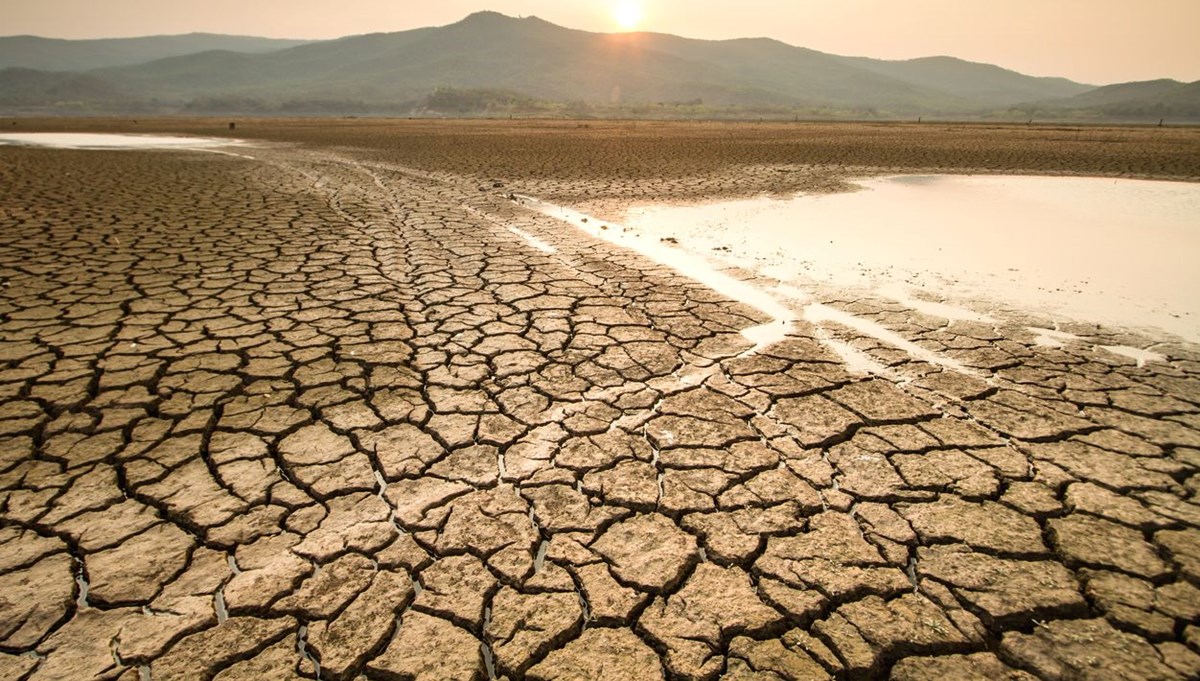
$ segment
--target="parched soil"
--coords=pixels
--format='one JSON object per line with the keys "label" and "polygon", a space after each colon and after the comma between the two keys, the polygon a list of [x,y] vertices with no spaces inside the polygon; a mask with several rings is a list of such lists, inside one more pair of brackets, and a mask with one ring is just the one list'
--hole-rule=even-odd
{"label": "parched soil", "polygon": [[1200,127],[1122,127],[1051,125],[997,125],[973,123],[797,123],[492,120],[312,119],[237,119],[234,130],[227,129],[228,119],[0,119],[0,131],[75,131],[186,134],[291,143],[312,148],[350,148],[358,158],[398,164],[431,173],[448,173],[460,177],[528,182],[556,193],[551,198],[607,196],[620,199],[724,196],[731,193],[788,192],[819,189],[822,178],[837,180],[848,174],[939,171],[952,172],[1065,174],[1200,181]]}
{"label": "parched soil", "polygon": [[[884,301],[826,294],[819,302],[893,332],[907,344],[878,341],[832,321],[795,323],[785,341],[758,350],[739,332],[766,321],[761,313],[509,199],[514,191],[590,208],[650,197],[684,199],[731,193],[835,189],[854,175],[900,170],[1078,173],[1196,180],[1200,175],[1197,130],[896,125],[427,122],[241,121],[232,133],[212,121],[139,121],[136,130],[233,135],[279,143],[235,150],[252,158],[193,152],[0,149],[0,678],[31,679],[708,679],[1191,679],[1200,673],[1200,349],[1155,341],[1164,361],[1137,361],[1104,348],[1155,340],[1081,325],[1061,348],[1040,343],[1022,318],[990,324],[945,321]],[[19,128],[133,129],[133,122],[20,121]],[[887,368],[879,375],[852,372],[836,349],[853,349]]]}

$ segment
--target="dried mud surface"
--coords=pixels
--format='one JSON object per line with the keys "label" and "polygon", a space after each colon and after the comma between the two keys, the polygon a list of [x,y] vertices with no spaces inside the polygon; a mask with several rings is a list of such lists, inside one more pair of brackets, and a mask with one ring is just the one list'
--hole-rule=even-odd
{"label": "dried mud surface", "polygon": [[49,119],[0,119],[0,130],[16,132],[44,131],[190,134],[348,150],[357,158],[399,165],[449,180],[518,183],[521,189],[542,199],[572,205],[611,220],[628,201],[692,201],[766,193],[791,194],[802,191],[846,191],[852,178],[892,173],[931,172],[1068,175],[1200,181],[1200,127],[1127,127],[942,123],[700,122],[493,120],[314,119],[236,119],[234,131],[227,128],[230,119],[194,118],[142,119]]}
{"label": "dried mud surface", "polygon": [[[27,679],[760,679],[1182,679],[1200,676],[1200,354],[1194,346],[1156,343],[1166,361],[1139,363],[1099,347],[1152,341],[1092,328],[1069,329],[1085,338],[1056,348],[1038,344],[1021,319],[992,324],[941,321],[888,302],[828,295],[821,302],[895,332],[946,363],[931,363],[833,322],[797,323],[788,339],[755,352],[739,331],[766,321],[759,312],[509,200],[512,190],[593,208],[636,198],[642,190],[676,198],[834,186],[866,166],[918,168],[867,160],[901,146],[860,144],[840,166],[814,152],[772,161],[745,140],[723,148],[747,163],[719,160],[706,144],[639,141],[608,135],[613,155],[589,175],[574,146],[530,141],[529,156],[515,153],[516,136],[459,150],[484,124],[391,138],[362,122],[317,135],[298,121],[260,133],[291,144],[238,150],[254,158],[183,152],[94,152],[0,148],[0,678]],[[1195,132],[1132,130],[1181,138],[1124,156],[1101,143],[1059,165],[1015,142],[1028,161],[1002,170],[1196,178]],[[853,374],[829,348],[831,337],[888,367],[887,377]],[[351,152],[377,133],[393,145]],[[935,167],[963,170],[947,151]],[[623,154],[641,165],[621,176]]]}

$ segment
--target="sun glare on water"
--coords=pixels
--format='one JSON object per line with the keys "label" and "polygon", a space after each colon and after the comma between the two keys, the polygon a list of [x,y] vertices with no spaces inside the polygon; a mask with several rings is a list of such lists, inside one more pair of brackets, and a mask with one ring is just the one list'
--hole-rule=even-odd
{"label": "sun glare on water", "polygon": [[616,23],[623,31],[630,31],[636,29],[642,21],[643,13],[641,3],[631,0],[622,0],[614,5],[613,16]]}

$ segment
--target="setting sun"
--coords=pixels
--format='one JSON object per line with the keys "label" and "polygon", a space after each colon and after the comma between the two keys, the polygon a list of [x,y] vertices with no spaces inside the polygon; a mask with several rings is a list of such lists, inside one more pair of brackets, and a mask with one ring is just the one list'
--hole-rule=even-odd
{"label": "setting sun", "polygon": [[622,0],[615,5],[613,15],[614,19],[619,27],[623,30],[628,31],[636,29],[641,22],[643,15],[641,3],[631,0]]}

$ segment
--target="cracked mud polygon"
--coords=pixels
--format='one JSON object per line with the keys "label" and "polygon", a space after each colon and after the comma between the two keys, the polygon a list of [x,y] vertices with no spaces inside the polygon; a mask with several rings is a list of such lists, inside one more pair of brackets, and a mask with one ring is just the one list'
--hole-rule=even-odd
{"label": "cracked mud polygon", "polygon": [[[1062,173],[1198,180],[1196,131],[1121,132],[1124,146],[1056,142],[1052,131],[983,128],[931,133],[927,129],[729,125],[385,124],[244,122],[237,134],[270,139],[235,156],[185,151],[78,151],[0,147],[0,679],[760,679],[1182,679],[1200,676],[1200,351],[1193,345],[1082,324],[1064,327],[1076,340],[1046,345],[1022,318],[987,324],[939,319],[891,301],[824,293],[821,304],[888,329],[929,354],[923,359],[832,321],[795,321],[783,341],[757,348],[740,331],[767,322],[760,311],[520,204],[516,192],[601,214],[634,200],[842,189],[851,177],[905,171]],[[831,341],[866,355],[887,372],[867,375],[845,365]],[[161,123],[161,131],[217,134],[217,122]],[[1104,348],[1152,346],[1162,361],[1141,361]]]}

